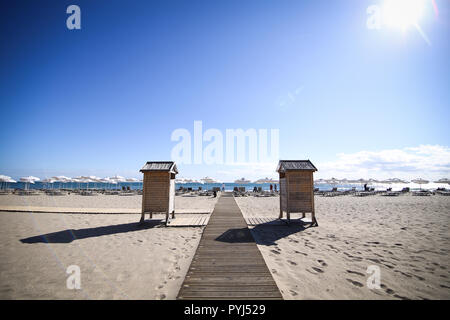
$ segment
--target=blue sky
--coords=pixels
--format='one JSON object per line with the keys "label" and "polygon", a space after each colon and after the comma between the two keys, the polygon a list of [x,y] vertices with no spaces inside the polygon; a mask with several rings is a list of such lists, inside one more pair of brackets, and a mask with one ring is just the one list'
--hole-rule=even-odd
{"label": "blue sky", "polygon": [[[236,1],[18,1],[1,3],[0,99],[2,126],[0,173],[16,177],[27,175],[39,176],[95,174],[101,177],[116,174],[139,178],[139,168],[148,160],[168,160],[175,143],[169,138],[176,128],[192,130],[194,120],[202,120],[204,129],[280,129],[279,154],[282,159],[311,159],[318,167],[320,177],[368,176],[435,177],[449,176],[450,171],[448,120],[450,115],[449,106],[450,1],[436,1],[440,14],[434,13],[431,1],[427,1],[420,25],[430,40],[430,46],[414,27],[405,31],[384,27],[380,30],[371,30],[366,27],[368,5],[383,4],[383,0],[289,1],[280,0]],[[182,176],[199,178],[207,175],[228,181],[241,177],[275,176],[275,163],[264,163],[257,165],[178,165]],[[72,3],[81,7],[81,30],[68,30],[66,9]]]}

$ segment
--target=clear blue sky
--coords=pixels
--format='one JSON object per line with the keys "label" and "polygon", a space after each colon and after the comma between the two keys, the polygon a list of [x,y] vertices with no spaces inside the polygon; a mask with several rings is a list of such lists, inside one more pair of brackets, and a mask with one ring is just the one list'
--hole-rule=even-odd
{"label": "clear blue sky", "polygon": [[[356,1],[347,0],[301,1],[268,0],[242,1],[116,1],[112,0],[32,1],[2,1],[0,25],[0,116],[2,120],[0,150],[0,173],[16,177],[32,174],[41,177],[63,174],[71,176],[83,174],[140,176],[138,170],[148,160],[168,160],[174,143],[170,139],[171,132],[179,127],[193,131],[193,120],[202,120],[205,129],[250,128],[278,128],[280,132],[280,157],[286,159],[310,159],[316,164],[338,162],[340,152],[351,155],[362,151],[379,152],[430,145],[442,147],[431,156],[439,159],[434,173],[445,176],[450,170],[449,147],[450,1],[436,1],[440,15],[433,12],[430,0],[420,25],[431,41],[430,46],[414,28],[404,33],[394,29],[368,30],[366,8],[372,4],[381,4],[382,0]],[[209,166],[181,165],[182,176],[201,177],[207,175],[230,181],[232,175],[225,166]],[[66,7],[75,3],[81,7],[81,30],[67,30],[66,25]],[[412,175],[419,175],[423,165],[413,169]],[[240,168],[235,178],[245,174],[245,169]],[[248,175],[267,175],[266,170]]]}

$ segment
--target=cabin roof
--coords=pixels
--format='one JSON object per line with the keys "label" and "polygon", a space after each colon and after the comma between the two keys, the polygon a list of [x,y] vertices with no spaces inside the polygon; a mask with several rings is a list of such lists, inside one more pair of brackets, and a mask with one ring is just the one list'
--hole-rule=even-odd
{"label": "cabin roof", "polygon": [[293,171],[317,171],[317,168],[312,164],[310,160],[280,160],[277,167],[276,171],[278,172]]}
{"label": "cabin roof", "polygon": [[178,174],[178,171],[175,162],[171,161],[148,161],[143,167],[140,171],[141,172],[154,171],[165,171],[173,173]]}

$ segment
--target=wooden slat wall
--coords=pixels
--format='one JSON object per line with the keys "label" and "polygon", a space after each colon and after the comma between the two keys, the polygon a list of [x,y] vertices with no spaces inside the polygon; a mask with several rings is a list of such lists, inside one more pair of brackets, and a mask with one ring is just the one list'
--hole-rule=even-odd
{"label": "wooden slat wall", "polygon": [[279,186],[280,192],[280,208],[283,210],[287,210],[287,189],[286,178],[280,178],[279,182],[280,188]]}
{"label": "wooden slat wall", "polygon": [[143,195],[143,212],[167,212],[169,203],[170,174],[167,172],[144,172]]}
{"label": "wooden slat wall", "polygon": [[290,212],[313,212],[313,203],[312,194],[311,190],[313,190],[312,177],[312,172],[306,171],[294,171],[285,173],[288,180],[289,192],[288,204]]}

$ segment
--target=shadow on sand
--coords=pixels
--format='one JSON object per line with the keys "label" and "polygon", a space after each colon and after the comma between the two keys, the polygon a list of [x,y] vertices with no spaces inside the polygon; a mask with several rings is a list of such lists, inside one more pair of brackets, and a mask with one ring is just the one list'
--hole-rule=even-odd
{"label": "shadow on sand", "polygon": [[251,229],[247,228],[233,229],[228,230],[214,240],[229,243],[252,243],[256,242],[256,244],[269,246],[276,245],[276,241],[289,236],[290,235],[304,231],[310,227],[310,223],[305,223],[301,221],[294,220],[288,225],[279,220],[274,221],[257,225]]}
{"label": "shadow on sand", "polygon": [[281,224],[266,223],[257,225],[252,229],[251,228],[251,232],[257,244],[262,245],[269,246],[276,245],[278,240],[303,231],[310,227],[310,223],[304,223],[300,221],[292,221],[289,225],[285,224],[281,225]]}
{"label": "shadow on sand", "polygon": [[38,243],[69,243],[75,240],[114,234],[130,232],[148,229],[161,225],[161,221],[146,221],[142,224],[136,223],[130,223],[91,228],[79,229],[68,229],[61,231],[35,236],[19,240],[23,243],[31,244]]}

